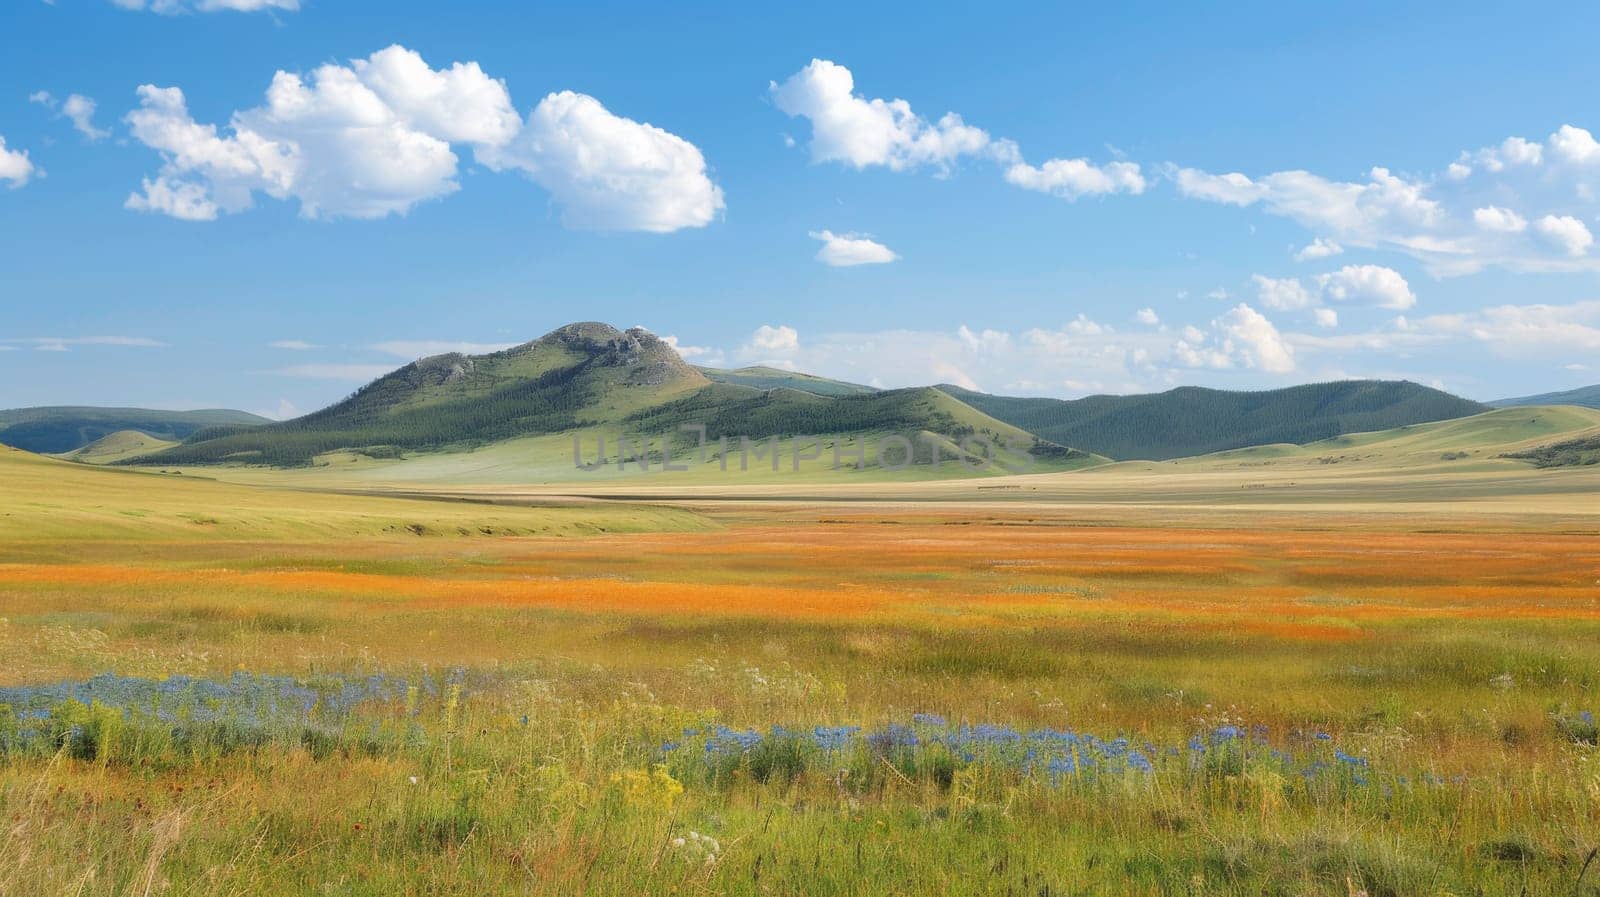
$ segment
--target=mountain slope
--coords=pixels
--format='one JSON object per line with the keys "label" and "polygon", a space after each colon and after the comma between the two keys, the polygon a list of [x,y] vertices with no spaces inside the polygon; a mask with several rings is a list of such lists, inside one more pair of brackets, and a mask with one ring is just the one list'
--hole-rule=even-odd
{"label": "mountain slope", "polygon": [[205,428],[220,426],[249,427],[269,423],[268,419],[247,412],[223,409],[188,411],[170,411],[135,408],[49,406],[6,410],[0,410],[0,443],[33,452],[54,454],[74,451],[119,431],[135,430],[160,440],[179,441]]}
{"label": "mountain slope", "polygon": [[1350,475],[1375,469],[1421,475],[1449,472],[1454,473],[1582,464],[1586,459],[1570,457],[1573,450],[1600,440],[1600,410],[1568,406],[1530,406],[1489,410],[1480,414],[1371,432],[1353,433],[1300,445],[1268,445],[1254,446],[1168,462],[1172,470],[1221,469],[1345,471]]}
{"label": "mountain slope", "polygon": [[[619,331],[605,324],[572,324],[522,346],[485,356],[443,355],[420,360],[376,380],[342,402],[301,418],[249,430],[219,429],[199,432],[182,444],[134,462],[167,465],[236,463],[296,466],[340,456],[341,463],[400,458],[421,451],[469,451],[515,439],[591,431],[638,436],[679,435],[683,424],[704,424],[708,437],[832,436],[869,433],[936,434],[947,456],[964,436],[986,436],[998,447],[1012,446],[1058,467],[1104,460],[1040,441],[933,388],[829,395],[788,387],[766,388],[712,380],[682,361],[667,344],[645,330]],[[932,459],[926,440],[921,441],[918,454]],[[539,461],[530,456],[525,463],[530,471]]]}
{"label": "mountain slope", "polygon": [[103,437],[87,445],[72,451],[55,455],[61,459],[93,464],[106,464],[129,460],[175,446],[179,442],[157,438],[136,430],[121,430]]}
{"label": "mountain slope", "polygon": [[1574,405],[1591,408],[1600,409],[1600,384],[1565,391],[1496,400],[1487,403],[1494,407],[1508,407],[1534,405]]}
{"label": "mountain slope", "polygon": [[1166,460],[1255,445],[1314,442],[1347,433],[1375,431],[1424,422],[1458,418],[1488,410],[1486,406],[1413,383],[1401,381],[1344,381],[1257,392],[1233,392],[1185,386],[1156,395],[1096,396],[1075,400],[994,396],[950,386],[939,388],[977,409],[1049,441],[1121,460]]}
{"label": "mountain slope", "polygon": [[761,389],[787,388],[823,396],[840,396],[866,394],[878,391],[874,387],[764,366],[752,366],[736,369],[726,369],[699,367],[699,371],[714,382],[738,385]]}
{"label": "mountain slope", "polygon": [[619,331],[605,324],[582,323],[564,326],[539,339],[499,352],[477,357],[454,353],[424,358],[377,379],[339,403],[300,418],[245,431],[221,430],[198,433],[181,445],[153,456],[152,462],[180,464],[236,461],[282,465],[305,464],[317,455],[339,449],[366,449],[376,452],[482,444],[519,435],[555,432],[619,420],[638,410],[709,385],[708,379],[686,364],[663,342],[644,330]]}

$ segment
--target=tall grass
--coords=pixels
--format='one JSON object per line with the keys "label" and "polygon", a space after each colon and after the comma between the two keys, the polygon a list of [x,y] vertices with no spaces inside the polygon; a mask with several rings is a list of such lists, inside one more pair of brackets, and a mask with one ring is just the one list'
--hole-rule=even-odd
{"label": "tall grass", "polygon": [[[1593,714],[1600,709],[1600,623],[1591,604],[1600,551],[1593,538],[1109,530],[857,523],[605,540],[354,541],[328,544],[151,542],[31,545],[25,562],[0,565],[0,895],[472,894],[1169,895],[1595,895],[1600,875],[1582,866],[1600,839],[1600,767]],[[1333,557],[1364,575],[1327,576]]]}
{"label": "tall grass", "polygon": [[[650,684],[592,671],[568,677],[520,676],[511,672],[329,677],[314,681],[240,675],[216,682],[107,680],[0,692],[0,808],[12,822],[0,846],[3,894],[441,893],[627,894],[1094,893],[1385,894],[1570,893],[1593,834],[1600,780],[1580,714],[1554,717],[1531,735],[1548,748],[1533,765],[1512,753],[1469,774],[1435,764],[1414,744],[1231,724],[1194,729],[1185,740],[1014,727],[919,714],[903,719],[771,726],[658,699]],[[778,690],[787,713],[814,720],[839,710],[825,694],[769,681],[733,690]]]}

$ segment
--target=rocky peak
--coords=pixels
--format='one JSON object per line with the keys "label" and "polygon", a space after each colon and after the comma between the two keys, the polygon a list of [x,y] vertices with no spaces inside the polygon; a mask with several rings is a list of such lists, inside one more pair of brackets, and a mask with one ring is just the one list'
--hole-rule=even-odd
{"label": "rocky peak", "polygon": [[438,385],[458,382],[474,372],[477,366],[473,357],[458,353],[447,353],[419,359],[411,365],[414,375],[414,381],[421,384]]}

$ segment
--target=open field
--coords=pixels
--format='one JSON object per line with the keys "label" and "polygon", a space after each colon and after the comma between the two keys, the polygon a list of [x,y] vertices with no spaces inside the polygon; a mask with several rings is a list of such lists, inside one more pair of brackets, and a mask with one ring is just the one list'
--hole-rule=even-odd
{"label": "open field", "polygon": [[[1600,770],[1593,713],[1600,710],[1600,545],[1592,470],[1536,471],[1505,461],[1407,479],[1368,459],[1331,476],[1316,454],[1265,450],[1257,456],[1042,476],[1023,497],[962,482],[759,502],[735,490],[692,490],[667,506],[525,493],[522,506],[298,490],[73,466],[14,453],[0,455],[0,657],[0,816],[0,894],[1061,894],[1596,894],[1600,875],[1582,865],[1600,839]],[[1240,483],[1282,477],[1283,489],[1241,488]],[[1235,467],[1271,458],[1286,469]]]}
{"label": "open field", "polygon": [[901,472],[830,470],[831,453],[796,472],[759,467],[723,472],[714,460],[688,472],[578,471],[573,468],[569,435],[506,441],[475,452],[421,453],[396,462],[353,457],[304,468],[213,466],[182,468],[187,474],[237,483],[322,491],[348,491],[536,503],[601,500],[670,503],[698,509],[760,502],[802,505],[887,502],[951,508],[1041,506],[1106,521],[1188,519],[1219,513],[1245,518],[1263,511],[1371,513],[1409,525],[1436,515],[1470,527],[1479,513],[1508,526],[1509,515],[1526,515],[1535,527],[1574,527],[1591,532],[1600,509],[1600,466],[1542,470],[1503,455],[1566,440],[1600,435],[1600,410],[1564,406],[1502,409],[1473,417],[1338,438],[1301,446],[1271,445],[1165,462],[1100,463],[1073,469],[1009,475],[959,476],[960,463],[948,459],[938,470],[922,465]]}

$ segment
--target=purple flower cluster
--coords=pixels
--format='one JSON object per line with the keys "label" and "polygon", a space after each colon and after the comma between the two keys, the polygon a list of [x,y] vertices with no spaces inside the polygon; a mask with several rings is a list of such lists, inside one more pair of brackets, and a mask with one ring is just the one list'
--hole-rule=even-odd
{"label": "purple flower cluster", "polygon": [[941,756],[956,766],[983,765],[1012,769],[1026,776],[1041,776],[1055,784],[1104,776],[1149,775],[1165,768],[1186,776],[1210,771],[1237,772],[1246,764],[1266,764],[1309,780],[1332,775],[1363,785],[1368,759],[1333,747],[1326,732],[1300,738],[1311,742],[1304,757],[1271,746],[1267,728],[1225,725],[1189,738],[1185,748],[1135,742],[1126,737],[1104,738],[1092,734],[1049,728],[1022,730],[999,724],[949,725],[942,716],[916,713],[910,724],[892,723],[872,728],[848,725],[797,729],[775,725],[765,732],[719,725],[703,730],[686,728],[681,739],[661,744],[663,759],[690,762],[697,756],[724,769],[755,752],[783,745],[801,752],[813,769],[830,770],[848,765],[852,757],[881,758],[900,768],[915,769],[924,761]]}
{"label": "purple flower cluster", "polygon": [[175,731],[196,727],[225,726],[238,733],[253,733],[252,740],[311,727],[328,731],[345,723],[358,706],[372,702],[398,702],[406,699],[410,689],[416,688],[419,696],[433,696],[465,676],[459,670],[442,677],[424,676],[411,679],[387,675],[294,677],[236,672],[230,678],[217,680],[175,676],[162,680],[105,674],[82,680],[0,688],[0,754],[32,749],[75,738],[83,729],[79,719],[89,707],[103,708],[130,722]]}

